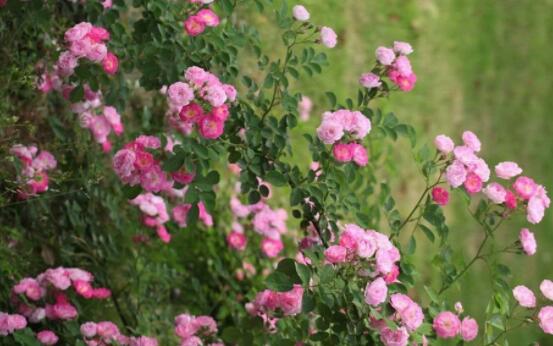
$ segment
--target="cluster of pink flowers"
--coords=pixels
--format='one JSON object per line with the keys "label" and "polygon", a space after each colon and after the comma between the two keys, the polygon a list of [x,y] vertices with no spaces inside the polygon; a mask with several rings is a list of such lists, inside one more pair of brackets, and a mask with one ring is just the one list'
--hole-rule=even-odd
{"label": "cluster of pink flowers", "polygon": [[396,263],[401,259],[399,250],[393,244],[386,235],[373,230],[365,230],[354,224],[346,224],[338,240],[338,245],[333,245],[326,249],[324,253],[326,261],[333,264],[368,260],[374,257],[375,261],[374,276],[381,275],[387,284],[395,282],[399,274],[399,268]]}
{"label": "cluster of pink flowers", "polygon": [[[230,202],[230,207],[235,220],[232,224],[232,230],[227,236],[227,242],[230,248],[239,251],[245,250],[248,240],[243,227],[237,220],[247,218],[251,219],[252,230],[263,237],[260,246],[264,255],[270,258],[274,258],[278,256],[284,247],[281,236],[287,232],[286,221],[288,217],[286,210],[281,208],[277,209],[272,209],[266,202],[270,195],[268,197],[253,205],[244,205],[236,196],[232,196]],[[270,189],[269,183],[259,181],[264,185]]]}
{"label": "cluster of pink flowers", "polygon": [[[382,73],[387,75],[390,80],[402,91],[410,91],[414,88],[417,78],[415,73],[413,72],[411,64],[407,56],[414,51],[409,43],[396,41],[394,43],[393,48],[383,47],[378,47],[376,50],[376,58],[379,65],[382,69]],[[361,85],[369,89],[379,88],[382,84],[379,74],[372,72],[362,74],[359,81]]]}
{"label": "cluster of pink flowers", "polygon": [[187,135],[191,133],[194,127],[197,127],[198,131],[203,138],[210,139],[215,139],[221,136],[224,131],[224,124],[230,114],[230,103],[236,100],[237,92],[233,85],[222,83],[217,76],[199,67],[194,66],[187,69],[185,73],[185,82],[179,81],[172,84],[167,88],[163,87],[162,92],[166,94],[169,107],[169,121],[170,125],[184,134]]}
{"label": "cluster of pink flowers", "polygon": [[495,174],[499,179],[509,180],[518,176],[512,185],[512,190],[497,182],[493,182],[484,187],[484,183],[490,179],[490,169],[484,160],[476,155],[481,149],[481,143],[477,136],[471,131],[465,131],[462,137],[464,145],[456,146],[451,138],[443,135],[436,136],[435,145],[444,158],[450,160],[445,172],[447,182],[453,189],[463,185],[468,194],[473,195],[481,191],[492,203],[503,205],[508,209],[515,210],[519,204],[526,205],[527,220],[533,224],[539,223],[543,218],[545,210],[549,207],[550,201],[545,187],[536,183],[531,178],[524,176],[519,176],[523,171],[515,162],[502,162],[495,166]]}
{"label": "cluster of pink flowers", "polygon": [[[407,346],[410,334],[418,329],[424,321],[424,315],[421,307],[408,296],[400,293],[395,293],[390,296],[389,302],[394,311],[392,315],[387,319],[376,319],[372,317],[370,323],[373,328],[379,331],[381,340],[385,346]],[[379,296],[385,295],[381,303],[384,302],[386,293],[382,294],[384,282],[380,284],[378,279],[372,283],[369,283],[365,292],[365,297],[374,295]],[[395,330],[390,328],[387,321],[394,321],[399,326]],[[379,304],[370,304],[374,306]],[[374,291],[369,293],[366,291]],[[383,285],[382,287],[377,287]]]}
{"label": "cluster of pink flowers", "polygon": [[134,337],[128,337],[121,333],[117,325],[109,321],[104,321],[100,322],[85,322],[80,327],[80,332],[86,345],[91,346],[109,345],[114,344],[125,346],[158,346],[158,342],[156,338],[144,336]]}
{"label": "cluster of pink flowers", "polygon": [[0,336],[7,336],[18,330],[24,329],[27,325],[27,321],[25,317],[21,315],[17,314],[11,314],[0,312]]}
{"label": "cluster of pink flowers", "polygon": [[198,11],[193,15],[189,16],[184,22],[184,29],[188,35],[193,36],[197,36],[204,32],[207,27],[216,27],[220,24],[220,20],[216,13],[209,8],[204,6],[212,1],[207,2],[199,0],[189,0],[190,3],[199,4],[199,8],[194,10]]}
{"label": "cluster of pink flowers", "polygon": [[[94,278],[92,274],[84,270],[77,268],[69,268],[57,267],[59,268],[49,269],[39,275],[35,278],[25,278],[21,280],[12,289],[12,302],[16,305],[19,312],[28,318],[31,323],[36,323],[46,318],[52,320],[67,320],[75,318],[78,314],[77,310],[71,303],[64,291],[72,287],[76,294],[86,299],[108,299],[111,295],[111,291],[106,288],[94,288],[92,285]],[[39,303],[45,303],[44,307]]]}
{"label": "cluster of pink flowers", "polygon": [[[521,307],[532,309],[536,308],[536,297],[531,289],[525,286],[520,285],[513,288],[513,296]],[[537,318],[540,327],[546,334],[553,334],[553,306],[547,305],[540,308]],[[547,300],[553,301],[553,281],[549,280],[543,280],[539,287],[542,294]]]}
{"label": "cluster of pink flowers", "polygon": [[333,145],[333,153],[334,157],[338,162],[345,163],[353,161],[360,166],[366,166],[368,163],[368,155],[364,146],[359,143],[371,130],[371,124],[370,119],[365,116],[360,112],[341,109],[334,112],[324,112],[321,125],[317,129],[317,134],[320,140],[326,144]]}
{"label": "cluster of pink flowers", "polygon": [[57,162],[53,155],[48,151],[42,150],[38,154],[38,149],[35,145],[26,146],[19,144],[11,146],[10,153],[19,159],[22,168],[17,179],[21,187],[18,191],[18,197],[22,199],[26,199],[48,190],[49,178],[47,171],[52,170],[57,166]]}
{"label": "cluster of pink flowers", "polygon": [[465,316],[461,321],[460,316],[463,312],[462,304],[456,302],[455,307],[457,314],[450,311],[442,311],[436,315],[433,321],[433,328],[438,338],[445,339],[452,339],[460,336],[462,340],[468,342],[473,340],[477,337],[479,328],[476,320],[469,316]]}
{"label": "cluster of pink flowers", "polygon": [[95,140],[98,144],[102,145],[103,151],[107,153],[107,152],[111,151],[112,145],[108,137],[113,131],[118,137],[122,134],[124,130],[120,115],[114,107],[110,106],[104,106],[102,111],[99,115],[94,109],[84,109],[80,111],[79,107],[88,102],[89,97],[100,97],[91,95],[99,95],[101,93],[93,93],[85,84],[85,97],[87,101],[79,103],[73,105],[73,110],[79,113],[79,118],[81,127],[89,129]]}
{"label": "cluster of pink flowers", "polygon": [[[182,200],[185,196],[188,187],[178,189],[174,187],[175,183],[186,185],[191,183],[194,179],[195,175],[184,170],[168,173],[162,170],[160,161],[155,156],[157,150],[161,156],[161,151],[172,152],[175,145],[180,143],[169,136],[166,146],[162,150],[160,138],[153,136],[141,135],[131,142],[125,145],[123,149],[117,151],[112,160],[113,169],[122,182],[131,186],[140,185],[146,192],[139,195],[129,202],[133,205],[138,206],[143,214],[142,220],[144,225],[155,230],[160,239],[166,243],[170,243],[171,237],[164,224],[171,219],[165,198],[153,193],[165,193],[168,197]],[[187,227],[187,217],[192,205],[177,202],[172,211],[173,218],[177,225],[182,228]],[[213,226],[213,220],[202,201],[198,203],[200,220],[208,227]]]}
{"label": "cluster of pink flowers", "polygon": [[273,315],[278,310],[285,316],[291,316],[296,315],[301,312],[302,306],[302,301],[304,290],[300,285],[295,285],[289,292],[276,292],[267,289],[257,294],[254,301],[247,303],[245,307],[248,313],[253,316],[260,316],[264,322],[266,327],[270,330],[275,330],[278,318]]}
{"label": "cluster of pink flowers", "polygon": [[222,346],[224,345],[216,336],[218,329],[216,322],[212,317],[204,315],[205,316],[194,316],[187,314],[181,314],[175,317],[175,333],[181,340],[180,346],[198,346],[202,345],[213,346]]}

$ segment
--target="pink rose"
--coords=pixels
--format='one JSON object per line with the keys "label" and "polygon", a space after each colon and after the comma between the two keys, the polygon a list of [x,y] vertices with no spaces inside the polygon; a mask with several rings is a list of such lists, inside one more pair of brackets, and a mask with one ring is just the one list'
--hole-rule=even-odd
{"label": "pink rose", "polygon": [[469,317],[465,317],[461,322],[460,333],[463,340],[468,342],[473,340],[477,337],[478,333],[478,325],[475,319]]}
{"label": "pink rose", "polygon": [[184,23],[184,28],[187,34],[191,36],[196,36],[204,32],[206,26],[204,22],[200,17],[196,16],[189,16]]}
{"label": "pink rose", "polygon": [[395,69],[391,69],[388,74],[388,77],[401,91],[408,92],[412,90],[416,84],[417,78],[416,74],[412,73],[408,75],[404,75]]}
{"label": "pink rose", "polygon": [[519,285],[520,286],[516,286],[513,290],[513,295],[515,299],[516,299],[520,306],[528,308],[534,308],[536,305],[536,298],[533,292],[525,286]]}
{"label": "pink rose", "polygon": [[553,306],[546,306],[542,308],[541,309],[538,315],[539,324],[540,328],[545,332],[543,333],[552,334],[553,334]]}
{"label": "pink rose", "polygon": [[353,155],[352,158],[354,162],[358,165],[362,167],[366,166],[368,163],[368,155],[367,151],[363,145],[355,143],[351,143],[350,146]]}
{"label": "pink rose", "polygon": [[242,251],[246,248],[247,244],[247,237],[242,233],[234,231],[230,232],[227,237],[227,242],[229,246],[233,249],[240,251]]}
{"label": "pink rose", "polygon": [[435,137],[434,143],[437,149],[443,154],[448,154],[452,152],[454,148],[454,144],[453,140],[449,137],[445,135],[439,135]]}
{"label": "pink rose", "polygon": [[404,55],[408,55],[412,53],[414,51],[413,50],[412,46],[408,43],[407,42],[395,41],[393,46],[393,50],[398,54]]}
{"label": "pink rose", "polygon": [[114,75],[118,70],[119,66],[119,62],[118,57],[114,54],[108,51],[105,57],[102,62],[102,65],[104,70],[107,74]]}
{"label": "pink rose", "polygon": [[351,148],[350,144],[338,143],[333,146],[333,155],[335,159],[339,162],[345,163],[351,161],[353,157],[352,146]]}
{"label": "pink rose", "polygon": [[462,136],[463,141],[464,145],[468,147],[474,151],[475,152],[479,152],[481,149],[481,143],[479,139],[473,132],[469,131],[465,131]]}
{"label": "pink rose", "polygon": [[295,5],[292,10],[293,16],[296,20],[301,21],[305,21],[309,20],[310,16],[309,12],[307,10],[304,6],[300,5]]}
{"label": "pink rose", "polygon": [[212,11],[212,10],[208,8],[205,8],[197,12],[196,17],[201,21],[207,26],[211,27],[215,27],[219,25],[220,21],[220,20],[216,13]]}
{"label": "pink rose", "polygon": [[496,183],[489,183],[483,190],[483,192],[490,201],[495,204],[501,204],[505,202],[506,200],[507,192],[505,188],[500,184]]}
{"label": "pink rose", "polygon": [[373,73],[365,73],[363,74],[362,74],[359,80],[359,83],[364,87],[369,89],[376,88],[380,87],[382,83],[379,76]]}
{"label": "pink rose", "polygon": [[464,183],[464,186],[467,192],[471,195],[475,194],[482,190],[482,181],[480,177],[474,173],[473,174],[472,172],[468,174]]}
{"label": "pink rose", "polygon": [[443,206],[447,205],[449,201],[449,192],[445,189],[441,187],[434,187],[431,192],[433,200],[437,205]]}
{"label": "pink rose", "polygon": [[513,183],[513,188],[519,197],[525,200],[530,199],[535,193],[538,187],[534,180],[530,178],[525,176],[520,176],[522,177],[517,178],[514,184]]}
{"label": "pink rose", "polygon": [[69,29],[65,32],[64,37],[67,42],[71,42],[78,41],[82,39],[92,30],[92,26],[90,23],[86,22],[81,22]]}
{"label": "pink rose", "polygon": [[44,330],[39,332],[36,336],[40,343],[44,345],[54,345],[58,342],[59,338],[56,334],[49,330]]}
{"label": "pink rose", "polygon": [[544,279],[540,285],[540,290],[545,297],[550,300],[553,300],[553,282],[549,280],[546,279],[545,281]]}
{"label": "pink rose", "polygon": [[413,73],[411,64],[410,63],[409,59],[405,56],[400,56],[395,59],[395,60],[392,66],[393,69],[397,71],[400,75],[404,76],[408,76],[412,74]]}
{"label": "pink rose", "polygon": [[261,241],[261,249],[262,251],[267,257],[272,258],[276,257],[283,250],[284,246],[281,240],[277,239],[265,238]]}
{"label": "pink rose", "polygon": [[439,338],[445,339],[454,338],[459,332],[461,326],[461,322],[457,316],[453,313],[449,311],[440,312],[433,320],[433,328]]}
{"label": "pink rose", "polygon": [[382,341],[385,346],[406,346],[408,343],[409,335],[405,327],[401,327],[395,330],[385,327],[382,331],[380,336],[380,340]]}
{"label": "pink rose", "polygon": [[332,28],[323,26],[321,29],[320,34],[320,38],[323,45],[329,48],[333,48],[336,46],[337,42],[337,36],[333,29]]}
{"label": "pink rose", "polygon": [[389,48],[385,47],[378,47],[375,52],[378,62],[383,65],[388,66],[392,64],[396,57],[396,56],[393,50]]}
{"label": "pink rose", "polygon": [[330,120],[324,120],[321,124],[317,129],[317,134],[319,138],[323,143],[328,144],[333,144],[342,138],[344,134],[344,130],[343,126],[339,122]]}
{"label": "pink rose", "polygon": [[86,322],[80,326],[80,330],[81,334],[82,335],[87,338],[91,338],[95,336],[97,332],[97,327],[96,323],[92,322]]}
{"label": "pink rose", "polygon": [[192,88],[186,83],[180,82],[175,82],[169,86],[167,93],[170,103],[178,108],[188,105],[194,98],[194,92]]}
{"label": "pink rose", "polygon": [[529,256],[531,256],[535,254],[537,249],[537,244],[533,233],[526,228],[522,228],[519,235],[519,240],[521,244],[523,251]]}
{"label": "pink rose", "polygon": [[224,122],[212,116],[203,116],[198,122],[199,131],[202,137],[209,139],[216,139],[222,135],[224,131]]}
{"label": "pink rose", "polygon": [[200,119],[204,115],[203,108],[198,104],[194,102],[189,103],[189,104],[182,107],[179,113],[179,117],[182,121],[189,122],[195,122]]}
{"label": "pink rose", "polygon": [[498,177],[504,179],[510,179],[522,173],[522,169],[519,167],[517,163],[513,162],[502,162],[495,166],[495,172]]}
{"label": "pink rose", "polygon": [[365,298],[365,302],[370,305],[375,306],[382,304],[386,300],[388,289],[386,283],[383,278],[380,277],[375,280],[371,282],[367,283],[364,294]]}
{"label": "pink rose", "polygon": [[346,262],[347,250],[345,247],[338,245],[334,245],[329,247],[324,251],[324,254],[326,261],[333,264],[342,263]]}

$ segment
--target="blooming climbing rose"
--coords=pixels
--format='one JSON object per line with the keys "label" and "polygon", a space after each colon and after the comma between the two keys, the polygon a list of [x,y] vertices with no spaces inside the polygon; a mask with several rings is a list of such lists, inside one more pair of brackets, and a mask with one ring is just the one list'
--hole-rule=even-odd
{"label": "blooming climbing rose", "polygon": [[365,289],[365,302],[370,305],[376,306],[382,303],[386,300],[388,288],[383,278],[380,277],[373,281],[368,283]]}
{"label": "blooming climbing rose", "polygon": [[522,228],[519,235],[519,240],[521,244],[523,250],[527,255],[531,256],[535,254],[536,253],[537,245],[535,238],[533,233],[526,228]]}
{"label": "blooming climbing rose", "polygon": [[540,285],[540,290],[541,292],[547,299],[552,300],[553,300],[553,281],[549,280],[546,279],[545,281],[544,279]]}
{"label": "blooming climbing rose", "polygon": [[461,326],[461,322],[457,316],[453,313],[449,311],[444,311],[435,316],[433,323],[433,327],[438,337],[444,339],[454,338],[458,333]]}
{"label": "blooming climbing rose", "polygon": [[305,21],[309,20],[310,16],[309,12],[307,10],[304,6],[300,5],[295,5],[292,10],[294,18],[299,21]]}
{"label": "blooming climbing rose", "polygon": [[553,334],[553,306],[544,306],[540,311],[538,315],[539,325],[542,330],[546,333],[549,334]]}
{"label": "blooming climbing rose", "polygon": [[516,286],[513,290],[513,296],[522,307],[530,308],[534,308],[536,305],[536,298],[533,292],[525,286],[519,285],[520,286]]}

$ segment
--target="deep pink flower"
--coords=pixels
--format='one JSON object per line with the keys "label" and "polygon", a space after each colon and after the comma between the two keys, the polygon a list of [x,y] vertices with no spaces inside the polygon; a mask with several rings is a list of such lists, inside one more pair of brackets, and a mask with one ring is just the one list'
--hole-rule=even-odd
{"label": "deep pink flower", "polygon": [[224,104],[218,107],[213,107],[210,114],[221,121],[226,121],[229,115],[230,115],[229,108],[226,104]]}
{"label": "deep pink flower", "polygon": [[95,288],[93,291],[93,298],[96,299],[100,299],[100,300],[109,298],[110,296],[111,298],[111,292],[109,289],[105,288]]}
{"label": "deep pink flower", "polygon": [[352,160],[353,156],[352,147],[348,144],[342,143],[338,143],[333,146],[333,155],[335,159],[339,162],[349,162]]}
{"label": "deep pink flower", "polygon": [[227,242],[229,246],[233,249],[240,251],[242,251],[246,248],[247,244],[247,238],[244,234],[240,232],[232,231],[227,236]]}
{"label": "deep pink flower", "polygon": [[215,27],[219,25],[220,21],[220,20],[216,13],[212,11],[212,10],[208,8],[205,8],[197,12],[196,16],[198,19],[200,21],[207,26],[211,27]]}
{"label": "deep pink flower", "polygon": [[464,186],[467,192],[471,195],[478,193],[482,188],[482,182],[481,178],[477,175],[471,172],[472,173],[468,173],[466,179],[464,183]]}
{"label": "deep pink flower", "polygon": [[358,165],[362,167],[366,166],[368,163],[368,155],[367,151],[363,145],[355,143],[351,143],[350,146],[353,156],[352,158],[354,162]]}
{"label": "deep pink flower", "polygon": [[447,205],[449,201],[449,192],[445,189],[441,187],[434,187],[431,192],[433,200],[437,205],[443,206]]}
{"label": "deep pink flower", "polygon": [[416,83],[417,79],[416,74],[413,73],[409,75],[403,75],[398,71],[394,69],[393,69],[389,71],[388,76],[393,83],[402,91],[406,92],[411,91],[414,87]]}
{"label": "deep pink flower", "polygon": [[87,299],[91,299],[92,298],[94,294],[94,290],[92,286],[89,282],[81,280],[75,280],[77,281],[73,281],[73,286],[75,290],[76,293],[83,297]]}
{"label": "deep pink flower", "polygon": [[204,32],[206,26],[204,22],[200,17],[196,16],[189,16],[184,23],[184,28],[187,34],[191,36],[196,36]]}
{"label": "deep pink flower", "polygon": [[507,208],[512,210],[517,208],[517,200],[516,195],[511,191],[506,189],[505,204]]}
{"label": "deep pink flower", "polygon": [[118,57],[114,54],[108,51],[105,57],[102,62],[102,65],[104,70],[107,74],[114,75],[118,70],[119,66],[119,62]]}
{"label": "deep pink flower", "polygon": [[179,113],[179,117],[182,121],[189,122],[195,122],[203,116],[204,114],[202,107],[198,104],[194,102],[192,102],[182,107]]}
{"label": "deep pink flower", "polygon": [[215,139],[219,137],[223,134],[224,130],[224,122],[215,117],[211,116],[204,116],[198,121],[199,131],[202,136],[207,139]]}

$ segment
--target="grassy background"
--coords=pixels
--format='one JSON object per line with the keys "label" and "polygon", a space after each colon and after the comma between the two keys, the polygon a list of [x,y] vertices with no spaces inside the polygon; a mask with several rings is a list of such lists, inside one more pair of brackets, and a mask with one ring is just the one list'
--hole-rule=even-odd
{"label": "grassy background", "polygon": [[[423,141],[430,142],[436,134],[445,133],[458,140],[464,129],[471,129],[481,137],[483,144],[482,154],[492,167],[499,162],[509,160],[517,161],[527,174],[553,191],[552,168],[553,147],[551,113],[553,106],[553,51],[549,46],[553,39],[553,0],[324,0],[295,1],[309,8],[314,23],[335,27],[339,37],[339,46],[328,52],[331,64],[322,74],[300,83],[298,89],[316,101],[313,117],[308,123],[301,125],[300,131],[312,129],[319,124],[319,116],[328,104],[324,96],[325,91],[332,90],[342,99],[356,95],[358,75],[370,69],[374,61],[374,49],[380,45],[389,45],[395,40],[410,41],[415,50],[411,60],[419,78],[416,87],[411,93],[393,95],[392,99],[379,102],[381,107],[394,111],[400,119],[415,125]],[[510,285],[524,284],[536,291],[543,277],[553,279],[552,256],[548,249],[553,248],[552,217],[551,211],[539,226],[531,227],[538,240],[538,253],[535,257],[502,256],[513,272]],[[452,288],[449,293],[450,302],[463,301],[467,313],[481,318],[490,293],[489,274],[484,263],[479,263],[461,281],[466,289]],[[481,239],[481,233],[463,210],[461,204],[454,202],[447,209],[452,239],[462,245],[457,256],[472,257]],[[402,164],[395,195],[404,216],[420,192],[421,181],[410,179],[417,178],[408,145],[399,143],[397,151]],[[528,344],[539,339],[542,345],[553,345],[553,339],[545,337],[537,328],[528,328],[509,337],[512,345]],[[507,243],[516,239],[520,226],[527,225],[522,218],[500,230],[499,241]],[[421,237],[417,243],[425,249],[417,260],[423,266],[429,263],[437,248]],[[273,26],[261,26],[262,34],[273,47],[281,43]],[[439,278],[421,269],[421,283],[439,286]]]}

